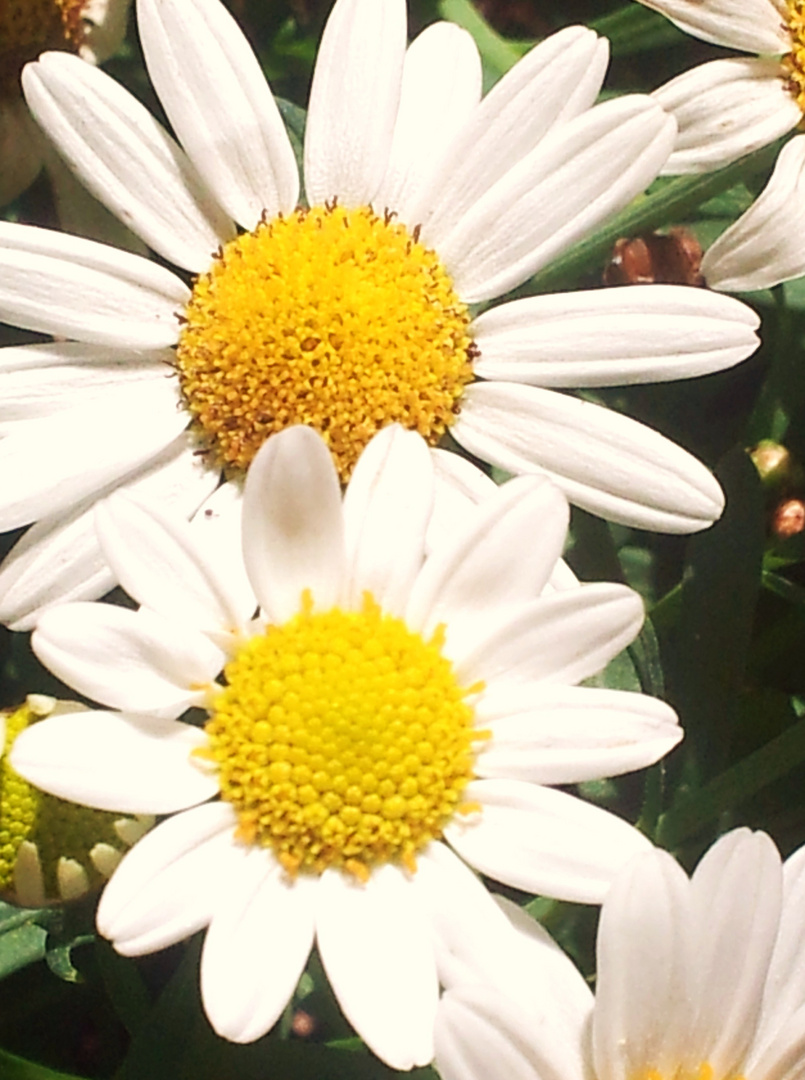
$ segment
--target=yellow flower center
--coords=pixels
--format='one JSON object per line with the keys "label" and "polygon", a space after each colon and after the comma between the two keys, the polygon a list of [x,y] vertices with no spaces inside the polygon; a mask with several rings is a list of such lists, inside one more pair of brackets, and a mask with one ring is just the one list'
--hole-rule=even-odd
{"label": "yellow flower center", "polygon": [[437,255],[388,215],[381,219],[370,208],[346,209],[328,204],[267,221],[230,242],[217,255],[210,271],[198,277],[185,316],[176,359],[184,398],[205,446],[221,464],[244,471],[266,438],[292,424],[309,424],[326,439],[344,481],[362,450],[378,430],[396,421],[436,444],[456,414],[464,386],[470,381],[474,346],[468,334],[469,317]]}
{"label": "yellow flower center", "polygon": [[[41,791],[23,779],[11,766],[8,759],[11,747],[21,732],[53,710],[57,704],[54,700],[31,695],[25,705],[5,715],[5,745],[0,747],[0,893],[13,900],[17,900],[15,873],[23,844],[33,852],[41,879],[39,903],[71,898],[65,895],[65,880],[75,880],[75,867],[82,880],[82,891],[101,884],[111,873],[112,865],[146,827],[123,815],[95,810],[65,801]],[[65,877],[61,872],[73,868]],[[42,702],[50,702],[49,706],[42,707]],[[81,895],[76,889],[72,895]]]}
{"label": "yellow flower center", "polygon": [[783,57],[783,67],[788,79],[789,88],[801,110],[805,113],[805,0],[787,0],[787,21],[792,41],[792,50]]}
{"label": "yellow flower center", "polygon": [[211,742],[204,754],[217,763],[222,797],[234,804],[239,816],[239,837],[245,842],[271,847],[290,874],[339,866],[364,881],[376,864],[395,861],[415,870],[415,853],[438,836],[453,814],[478,809],[477,805],[462,802],[462,792],[473,774],[473,743],[489,736],[473,727],[474,712],[466,699],[482,687],[460,688],[449,661],[442,654],[443,630],[427,641],[409,630],[401,620],[383,613],[368,593],[361,611],[312,612],[308,594],[300,614],[250,640],[224,670],[228,685],[218,696],[206,729]]}
{"label": "yellow flower center", "polygon": [[77,50],[83,39],[82,13],[87,5],[87,0],[0,0],[0,97],[18,92],[19,76],[24,65],[35,58],[43,51],[51,49],[66,49]]}

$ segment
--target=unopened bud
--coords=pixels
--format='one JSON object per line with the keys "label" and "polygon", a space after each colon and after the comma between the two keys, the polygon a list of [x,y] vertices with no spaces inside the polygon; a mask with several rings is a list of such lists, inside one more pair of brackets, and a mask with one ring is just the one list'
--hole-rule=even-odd
{"label": "unopened bud", "polygon": [[680,227],[671,229],[667,234],[651,233],[632,238],[621,238],[616,242],[611,259],[604,272],[603,278],[605,285],[669,283],[696,286],[704,285],[700,269],[703,252],[693,232]]}
{"label": "unopened bud", "polygon": [[795,482],[794,474],[797,470],[790,453],[786,447],[772,440],[763,440],[748,452],[760,476],[764,486],[768,489],[779,490]]}
{"label": "unopened bud", "polygon": [[805,528],[805,503],[800,498],[788,498],[781,501],[774,509],[771,520],[771,532],[776,538],[784,540],[803,532]]}

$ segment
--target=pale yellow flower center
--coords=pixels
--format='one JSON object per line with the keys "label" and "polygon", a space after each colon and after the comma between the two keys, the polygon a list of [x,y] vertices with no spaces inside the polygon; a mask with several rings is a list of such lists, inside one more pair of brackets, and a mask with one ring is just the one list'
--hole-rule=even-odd
{"label": "pale yellow flower center", "polygon": [[480,691],[481,685],[462,688],[442,650],[443,630],[426,640],[406,627],[402,620],[383,613],[368,593],[360,611],[313,612],[307,595],[301,612],[283,625],[271,627],[245,644],[225,669],[227,686],[216,698],[206,729],[210,742],[202,755],[216,762],[222,797],[233,804],[239,815],[239,839],[272,848],[289,874],[339,867],[365,881],[377,864],[393,861],[415,870],[415,854],[439,835],[452,815],[478,809],[461,795],[473,775],[474,743],[489,736],[475,729],[468,697]]}
{"label": "pale yellow flower center", "polygon": [[346,480],[363,448],[378,430],[396,421],[436,444],[456,415],[464,386],[470,381],[474,346],[468,334],[469,316],[439,258],[403,227],[365,207],[347,210],[337,206],[319,206],[265,222],[227,244],[216,257],[211,270],[197,278],[186,312],[176,358],[183,396],[203,444],[219,463],[244,471],[268,436],[292,424],[306,423],[322,435],[333,453],[341,478]]}
{"label": "pale yellow flower center", "polygon": [[[715,1080],[715,1072],[710,1062],[705,1062],[691,1068],[680,1067],[675,1072],[664,1073],[656,1069],[645,1069],[635,1074],[631,1080]],[[724,1080],[745,1080],[744,1076],[737,1074],[732,1074]]]}
{"label": "pale yellow flower center", "polygon": [[38,56],[43,51],[51,49],[68,49],[76,51],[82,42],[84,33],[82,14],[87,5],[87,0],[0,0],[0,97],[18,92],[19,76],[24,65]]}
{"label": "pale yellow flower center", "polygon": [[792,41],[791,51],[783,57],[783,66],[789,81],[789,87],[801,110],[805,113],[805,0],[787,0],[787,22]]}

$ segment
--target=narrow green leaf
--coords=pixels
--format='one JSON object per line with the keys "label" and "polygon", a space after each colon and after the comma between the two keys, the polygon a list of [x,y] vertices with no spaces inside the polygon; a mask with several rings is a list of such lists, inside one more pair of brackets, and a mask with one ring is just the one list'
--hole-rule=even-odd
{"label": "narrow green leaf", "polygon": [[664,48],[690,40],[683,32],[667,19],[655,12],[632,3],[627,6],[589,23],[590,28],[610,40],[611,56],[623,56],[658,48]]}
{"label": "narrow green leaf", "polygon": [[51,1069],[47,1067],[9,1053],[0,1049],[0,1077],[4,1080],[83,1080],[74,1074],[69,1074]]}
{"label": "narrow green leaf", "polygon": [[0,978],[4,978],[26,966],[44,958],[47,933],[41,926],[31,922],[17,927],[4,933],[0,939]]}
{"label": "narrow green leaf", "polygon": [[493,77],[492,81],[506,73],[524,54],[531,47],[531,43],[515,43],[507,40],[497,33],[478,12],[469,0],[439,0],[438,9],[441,17],[466,29],[472,36],[477,46],[485,68]]}

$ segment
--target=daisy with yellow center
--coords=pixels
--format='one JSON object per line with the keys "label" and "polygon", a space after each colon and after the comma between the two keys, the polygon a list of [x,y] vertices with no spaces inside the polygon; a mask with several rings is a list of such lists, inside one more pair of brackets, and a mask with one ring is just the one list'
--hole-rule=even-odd
{"label": "daisy with yellow center", "polygon": [[4,743],[0,757],[0,896],[22,906],[41,907],[49,903],[75,900],[96,889],[111,876],[128,848],[152,826],[153,820],[149,815],[139,818],[125,817],[69,803],[35,788],[15,772],[8,759],[15,741],[30,725],[50,716],[61,716],[84,710],[83,706],[70,702],[59,702],[43,695],[31,694],[22,706],[0,714],[0,738]]}
{"label": "daisy with yellow center", "polygon": [[499,954],[474,971],[466,970],[443,997],[437,1021],[436,1063],[443,1080],[528,1080],[549,1075],[566,1080],[765,1080],[800,1075],[805,1061],[805,1000],[803,914],[805,902],[805,847],[783,861],[770,837],[744,828],[725,834],[704,856],[690,879],[669,854],[656,849],[638,856],[618,875],[603,904],[598,932],[595,999],[570,961],[555,948],[550,972],[542,961],[547,935],[514,905],[508,905],[512,933]]}
{"label": "daisy with yellow center", "polygon": [[3,0],[0,6],[0,206],[9,202],[32,183],[42,166],[46,151],[41,134],[32,119],[21,94],[20,77],[23,67],[47,50],[62,50],[74,53],[90,63],[100,62],[117,50],[125,33],[129,0]]}
{"label": "daisy with yellow center", "polygon": [[[653,698],[574,685],[596,672],[636,634],[643,618],[640,599],[624,585],[551,585],[565,538],[569,506],[545,478],[517,478],[495,491],[425,557],[434,491],[432,458],[422,437],[393,425],[376,435],[356,464],[343,498],[337,468],[323,440],[308,427],[292,427],[266,441],[249,468],[237,537],[205,514],[191,524],[142,508],[118,493],[96,511],[103,549],[139,611],[99,603],[65,604],[44,614],[33,638],[36,653],[57,675],[118,713],[89,713],[39,724],[14,744],[13,767],[46,790],[97,808],[172,814],[124,859],[102,897],[97,926],[127,956],[152,952],[207,927],[200,975],[205,1010],[217,1032],[237,1042],[255,1040],[273,1026],[293,992],[314,941],[344,1013],[373,1050],[396,1069],[430,1061],[439,980],[474,949],[493,947],[505,919],[469,866],[515,887],[589,903],[600,902],[616,870],[649,843],[628,823],[553,786],[641,768],[666,753],[682,735],[672,710]],[[178,718],[190,706],[208,711],[202,727]],[[457,910],[469,932],[454,940]]]}
{"label": "daisy with yellow center", "polygon": [[[4,476],[26,478],[2,491],[0,529],[36,522],[0,572],[0,618],[17,628],[31,627],[45,603],[100,595],[108,585],[93,537],[90,505],[111,488],[148,484],[167,500],[200,503],[222,473],[237,484],[265,438],[295,423],[308,423],[326,439],[344,482],[373,433],[395,422],[423,435],[433,447],[448,431],[467,451],[512,473],[547,473],[579,504],[606,517],[655,530],[690,531],[706,527],[721,513],[723,494],[707,469],[673,443],[635,422],[557,389],[680,378],[730,366],[755,349],[757,317],[735,301],[670,287],[570,294],[502,304],[476,317],[472,306],[504,295],[642,191],[662,167],[673,142],[674,124],[651,99],[632,95],[594,107],[607,63],[607,43],[582,27],[568,27],[539,44],[481,101],[481,65],[470,35],[449,23],[430,25],[407,49],[405,0],[336,0],[325,29],[314,72],[304,140],[304,198],[292,143],[253,52],[220,0],[137,0],[139,32],[149,73],[178,143],[116,82],[60,53],[47,54],[23,74],[27,100],[40,123],[85,185],[162,257],[192,275],[192,285],[157,263],[43,230],[0,224],[0,315],[10,322],[75,341],[1,351],[5,391],[0,421],[13,420],[0,446]],[[440,460],[445,483],[461,483],[462,459]]]}

